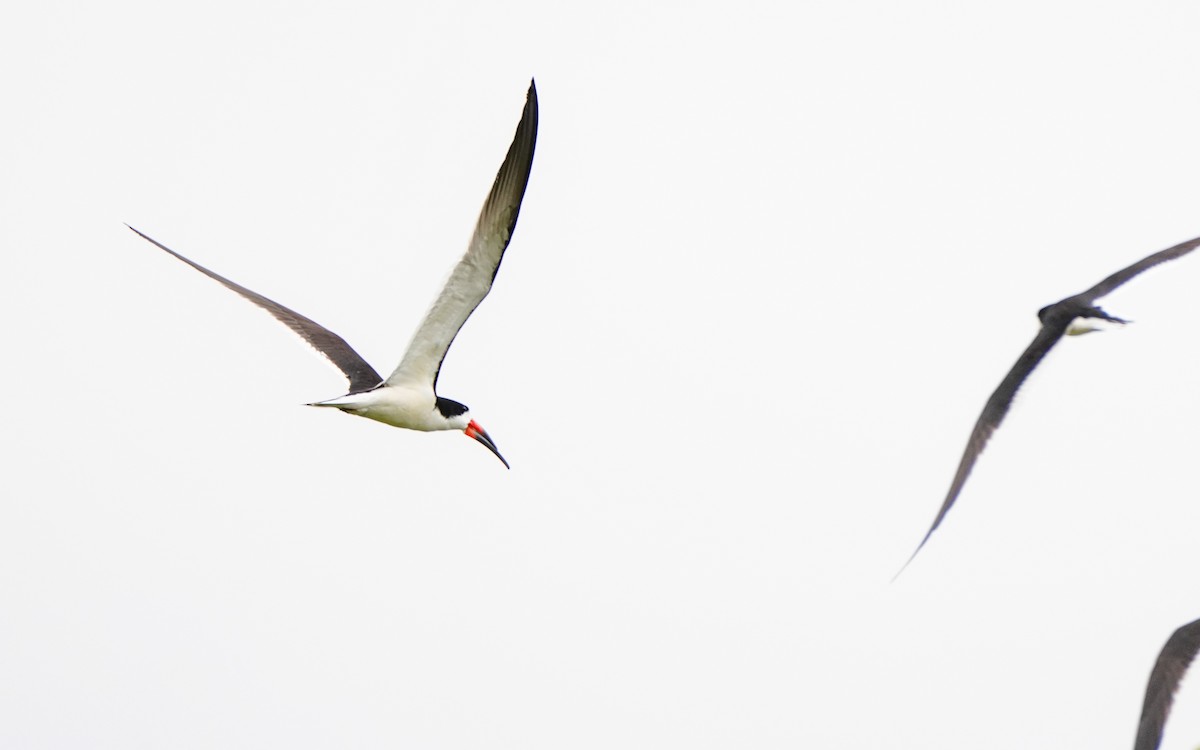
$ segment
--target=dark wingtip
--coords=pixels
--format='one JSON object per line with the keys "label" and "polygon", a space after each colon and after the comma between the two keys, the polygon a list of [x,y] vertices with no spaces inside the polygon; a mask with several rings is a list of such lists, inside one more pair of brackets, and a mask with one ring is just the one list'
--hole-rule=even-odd
{"label": "dark wingtip", "polygon": [[894,583],[913,561],[930,537],[934,529],[931,529],[922,540],[914,551],[902,566],[892,577],[889,581],[889,584]]}
{"label": "dark wingtip", "polygon": [[[144,233],[128,224],[129,223],[125,223],[126,227],[139,236],[157,246],[167,251],[167,249]],[[168,250],[168,252],[174,253]]]}

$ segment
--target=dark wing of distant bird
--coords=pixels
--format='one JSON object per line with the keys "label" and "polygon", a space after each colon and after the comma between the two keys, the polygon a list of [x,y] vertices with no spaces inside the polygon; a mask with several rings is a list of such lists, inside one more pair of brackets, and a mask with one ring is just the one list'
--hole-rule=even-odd
{"label": "dark wing of distant bird", "polygon": [[1196,620],[1177,629],[1168,640],[1161,651],[1152,670],[1146,690],[1143,708],[1135,742],[1134,750],[1157,750],[1167,718],[1171,709],[1175,693],[1181,680],[1200,648],[1200,620]]}
{"label": "dark wing of distant bird", "polygon": [[940,524],[956,500],[976,462],[992,435],[1001,424],[1022,384],[1063,335],[1070,321],[1051,320],[1049,324],[1043,324],[1038,333],[987,401],[971,433],[950,488],[937,515],[928,531],[904,567],[912,561]]}
{"label": "dark wing of distant bird", "polygon": [[531,81],[524,110],[511,144],[481,211],[468,248],[419,326],[399,364],[386,380],[389,385],[411,383],[435,386],[445,354],[464,323],[489,292],[516,225],[524,193],[530,176],[538,128],[538,100],[535,86]]}
{"label": "dark wing of distant bird", "polygon": [[327,358],[344,373],[350,383],[350,392],[357,392],[370,389],[380,384],[382,379],[371,366],[338,335],[306,317],[209,270],[181,255],[136,229],[129,227],[134,232],[159,248],[264,309],[296,333]]}
{"label": "dark wing of distant bird", "polygon": [[1178,258],[1190,252],[1200,244],[1200,236],[1153,254],[1109,276],[1088,290],[1077,296],[1081,298],[1086,298],[1089,304],[1113,291],[1118,287],[1144,271],[1161,263]]}

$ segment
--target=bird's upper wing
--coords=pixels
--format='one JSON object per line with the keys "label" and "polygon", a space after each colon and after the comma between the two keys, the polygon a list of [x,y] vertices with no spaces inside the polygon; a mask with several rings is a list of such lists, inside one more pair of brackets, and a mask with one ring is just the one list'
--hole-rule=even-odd
{"label": "bird's upper wing", "polygon": [[1164,262],[1178,258],[1190,252],[1200,244],[1200,236],[1153,254],[1131,265],[1112,274],[1077,297],[1086,298],[1089,304],[1111,292],[1137,275],[1150,268]]}
{"label": "bird's upper wing", "polygon": [[950,488],[936,517],[923,539],[904,566],[912,561],[940,524],[956,500],[976,462],[990,438],[1002,422],[1021,385],[1063,335],[1069,320],[1053,320],[1044,325],[987,401],[971,433]]}
{"label": "bird's upper wing", "polygon": [[1200,649],[1200,619],[1176,629],[1163,647],[1152,670],[1145,693],[1143,708],[1137,732],[1134,750],[1156,750],[1160,743],[1165,723],[1172,705],[1175,693],[1184,674]]}
{"label": "bird's upper wing", "polygon": [[295,332],[327,358],[344,373],[350,383],[350,392],[356,392],[372,388],[380,384],[381,378],[372,367],[339,336],[315,322],[192,261],[130,226],[132,231],[171,255],[264,309]]}
{"label": "bird's upper wing", "polygon": [[481,211],[469,246],[414,335],[400,363],[387,380],[387,384],[412,383],[435,386],[443,358],[462,325],[488,293],[514,229],[532,166],[538,123],[538,106],[536,90],[531,81],[523,114],[509,149]]}

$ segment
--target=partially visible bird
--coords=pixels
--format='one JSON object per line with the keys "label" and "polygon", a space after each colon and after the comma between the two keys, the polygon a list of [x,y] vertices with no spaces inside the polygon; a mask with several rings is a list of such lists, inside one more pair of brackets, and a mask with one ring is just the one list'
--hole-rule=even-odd
{"label": "partially visible bird", "polygon": [[1155,750],[1159,747],[1167,718],[1170,712],[1175,694],[1184,675],[1200,648],[1200,619],[1179,627],[1165,643],[1152,669],[1145,693],[1143,708],[1136,736],[1134,750]]}
{"label": "partially visible bird", "polygon": [[1019,388],[1046,355],[1064,335],[1080,335],[1097,329],[1089,325],[1076,323],[1081,319],[1096,319],[1121,324],[1130,322],[1110,315],[1094,303],[1142,272],[1161,263],[1178,258],[1192,251],[1200,242],[1199,236],[1151,255],[1109,276],[1088,290],[1043,307],[1038,313],[1041,329],[987,401],[972,431],[946,497],[931,526],[900,572],[913,560],[940,524],[958,497],[976,461],[992,435],[1000,425],[1009,409]]}
{"label": "partially visible bird", "polygon": [[136,229],[129,228],[164,251],[259,306],[303,338],[342,371],[350,383],[347,395],[308,405],[330,407],[398,427],[422,431],[459,430],[481,443],[508,467],[490,436],[471,416],[467,406],[436,394],[437,381],[444,356],[465,321],[489,292],[514,229],[531,170],[538,125],[538,103],[535,84],[531,81],[524,110],[511,144],[483,206],[467,250],[416,331],[399,365],[385,380],[338,335],[306,317],[193,262]]}

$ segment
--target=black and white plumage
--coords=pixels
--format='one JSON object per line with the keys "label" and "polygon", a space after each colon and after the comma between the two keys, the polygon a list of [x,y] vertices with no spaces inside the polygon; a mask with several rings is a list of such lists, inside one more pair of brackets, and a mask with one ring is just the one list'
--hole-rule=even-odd
{"label": "black and white plumage", "polygon": [[1135,741],[1134,750],[1155,750],[1159,747],[1167,718],[1171,710],[1175,694],[1184,675],[1200,649],[1200,619],[1180,627],[1173,633],[1162,648],[1149,677],[1141,715]]}
{"label": "black and white plumage", "polygon": [[344,339],[314,321],[193,262],[130,226],[132,230],[164,251],[258,305],[294,331],[341,370],[349,381],[349,392],[343,396],[309,405],[330,407],[399,427],[423,431],[461,430],[484,445],[508,466],[489,435],[474,421],[465,405],[436,395],[436,385],[442,361],[459,330],[489,291],[514,230],[531,170],[538,127],[538,103],[535,84],[531,81],[524,110],[513,140],[480,213],[469,246],[413,336],[397,368],[384,380]]}
{"label": "black and white plumage", "polygon": [[1142,272],[1161,263],[1178,258],[1192,251],[1200,242],[1198,237],[1155,253],[1109,276],[1091,288],[1042,308],[1038,313],[1042,326],[1033,340],[988,399],[971,433],[948,492],[931,526],[905,566],[913,560],[941,523],[956,500],[982,451],[1005,417],[1020,387],[1042,360],[1064,335],[1077,335],[1098,329],[1086,326],[1078,328],[1072,327],[1076,320],[1091,318],[1122,324],[1129,322],[1105,313],[1095,302]]}

